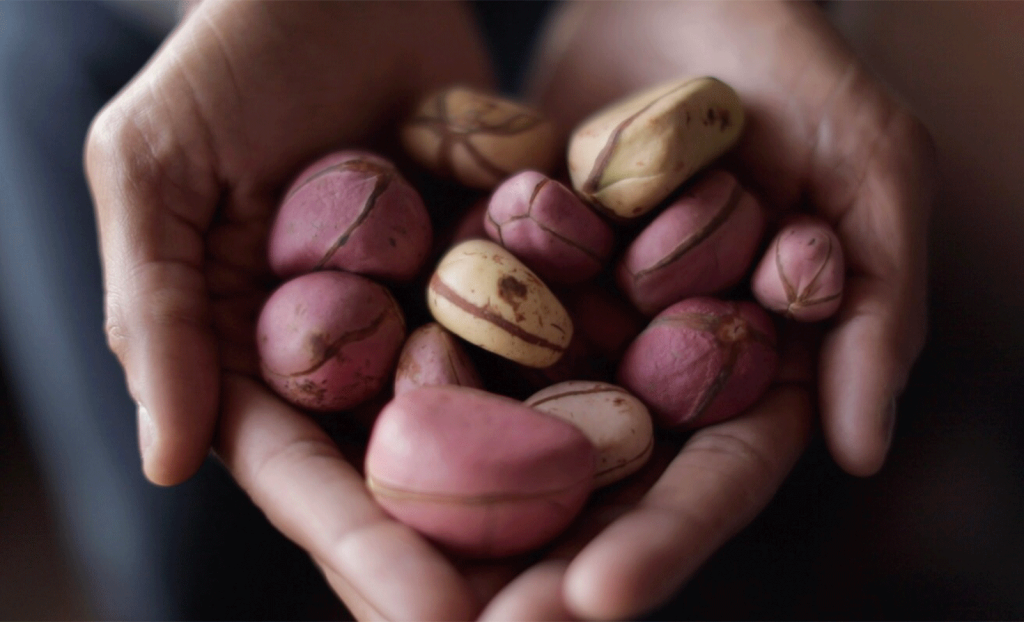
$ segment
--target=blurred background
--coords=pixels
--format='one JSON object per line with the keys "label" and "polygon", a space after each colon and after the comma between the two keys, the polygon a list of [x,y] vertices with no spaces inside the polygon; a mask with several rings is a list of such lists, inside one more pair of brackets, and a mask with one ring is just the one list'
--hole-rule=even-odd
{"label": "blurred background", "polygon": [[[936,137],[942,177],[931,231],[931,337],[899,406],[900,417],[890,461],[879,476],[861,480],[841,474],[816,440],[765,513],[719,553],[657,618],[758,619],[1024,619],[1024,261],[1024,114],[1024,2],[823,3],[823,8],[871,68],[917,111]],[[322,619],[345,615],[301,552],[277,536],[214,462],[186,485],[168,490],[147,485],[139,472],[131,405],[118,367],[105,346],[94,224],[81,170],[81,149],[89,119],[147,59],[177,16],[173,2],[0,3],[0,295],[0,619]],[[507,90],[517,84],[536,27],[551,5],[476,2],[475,9],[487,31]]]}

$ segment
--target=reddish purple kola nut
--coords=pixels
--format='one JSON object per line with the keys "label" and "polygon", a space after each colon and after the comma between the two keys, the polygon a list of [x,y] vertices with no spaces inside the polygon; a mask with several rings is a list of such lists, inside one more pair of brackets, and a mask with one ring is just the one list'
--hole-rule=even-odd
{"label": "reddish purple kola nut", "polygon": [[776,338],[771,318],[760,306],[749,302],[729,302],[711,298],[691,298],[671,306],[653,319],[649,326],[632,342],[620,362],[618,372],[619,384],[631,391],[647,405],[664,428],[701,427],[734,417],[755,403],[767,389],[774,377],[777,367]]}
{"label": "reddish purple kola nut", "polygon": [[753,274],[751,284],[752,292],[760,303],[768,309],[796,320],[812,322],[826,319],[837,311],[840,305],[844,286],[844,260],[840,241],[830,226],[822,219],[808,215],[798,215],[789,220],[770,243],[765,255]]}
{"label": "reddish purple kola nut", "polygon": [[319,159],[302,172],[286,193],[272,228],[269,241],[269,259],[271,267],[277,275],[285,278],[321,269],[339,269],[389,281],[409,281],[416,275],[428,257],[432,235],[429,215],[417,191],[404,179],[390,162],[371,153],[359,151],[340,151]]}
{"label": "reddish purple kola nut", "polygon": [[280,395],[297,406],[316,411],[336,411],[351,408],[379,393],[390,378],[405,336],[404,318],[398,305],[386,288],[363,277],[345,272],[329,270],[306,274],[286,282],[273,293],[263,307],[257,325],[257,345],[263,378]]}
{"label": "reddish purple kola nut", "polygon": [[399,356],[394,379],[394,394],[396,395],[425,386],[436,386],[455,385],[482,388],[483,384],[473,363],[458,339],[438,323],[432,322],[418,328],[409,335]]}
{"label": "reddish purple kola nut", "polygon": [[616,281],[623,292],[643,314],[651,316],[673,303],[688,297],[718,293],[736,284],[748,270],[754,259],[764,228],[765,220],[762,208],[754,196],[745,190],[732,174],[719,170],[705,175],[690,189],[666,208],[641,232],[625,251],[616,268]]}
{"label": "reddish purple kola nut", "polygon": [[614,246],[614,234],[610,226],[569,189],[539,172],[525,171],[506,180],[492,194],[485,220],[485,229],[492,240],[502,245],[549,283],[567,284],[583,282],[595,276],[606,264]]}

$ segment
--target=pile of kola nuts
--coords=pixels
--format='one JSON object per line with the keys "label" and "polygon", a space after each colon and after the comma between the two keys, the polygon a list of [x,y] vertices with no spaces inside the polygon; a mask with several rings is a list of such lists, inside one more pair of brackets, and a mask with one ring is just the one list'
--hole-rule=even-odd
{"label": "pile of kola nuts", "polygon": [[[264,380],[283,398],[308,411],[332,413],[383,403],[369,437],[364,464],[367,488],[388,513],[457,555],[494,558],[536,549],[567,528],[594,489],[626,478],[641,468],[652,452],[655,425],[667,430],[702,426],[734,417],[756,402],[772,381],[777,364],[775,321],[768,313],[812,322],[832,315],[839,306],[845,272],[839,240],[826,223],[807,215],[791,218],[768,240],[764,208],[731,174],[709,166],[737,142],[744,124],[744,110],[735,91],[717,79],[702,77],[660,85],[603,109],[577,127],[568,144],[568,183],[548,176],[560,167],[558,135],[551,123],[529,107],[463,88],[451,88],[425,98],[401,131],[408,155],[435,176],[479,191],[477,204],[428,206],[391,161],[364,151],[335,152],[308,166],[286,192],[269,237],[269,264],[285,282],[269,297],[258,321],[257,338]],[[437,210],[448,210],[453,227],[435,232]]]}

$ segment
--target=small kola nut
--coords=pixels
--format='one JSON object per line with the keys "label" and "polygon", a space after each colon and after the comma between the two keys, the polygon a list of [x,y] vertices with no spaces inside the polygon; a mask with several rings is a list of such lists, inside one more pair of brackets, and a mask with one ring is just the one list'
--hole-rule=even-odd
{"label": "small kola nut", "polygon": [[529,367],[544,368],[556,364],[568,347],[573,335],[573,325],[568,313],[548,287],[530,270],[507,250],[491,241],[473,239],[455,246],[442,258],[429,282],[427,296],[428,307],[435,320],[454,334],[479,347]]}
{"label": "small kola nut", "polygon": [[404,317],[396,301],[386,288],[364,277],[340,271],[326,270],[302,275],[286,282],[271,294],[261,310],[257,324],[256,342],[263,378],[272,389],[293,404],[314,411],[329,412],[352,408],[379,393],[390,378],[405,336]]}
{"label": "small kola nut", "polygon": [[508,249],[548,282],[555,284],[581,283],[595,277],[606,264],[613,250],[615,239],[612,227],[564,185],[536,171],[524,171],[503,182],[491,195],[484,228],[491,239]]}
{"label": "small kola nut", "polygon": [[763,258],[754,272],[751,281],[751,288],[754,295],[765,308],[799,321],[812,322],[824,320],[837,312],[841,303],[845,277],[845,269],[842,246],[838,237],[826,221],[814,216],[801,214],[789,219],[771,242]]}
{"label": "small kola nut", "polygon": [[555,126],[539,112],[527,106],[486,93],[464,87],[453,87],[428,95],[402,129],[401,139],[408,153],[423,166],[442,177],[451,178],[471,188],[491,189],[513,174],[523,170],[551,171],[562,152]]}
{"label": "small kola nut", "polygon": [[418,328],[409,335],[399,356],[394,381],[394,395],[425,386],[436,386],[455,385],[482,388],[482,383],[473,363],[456,337],[436,322],[431,322]]}
{"label": "small kola nut", "polygon": [[645,405],[636,397],[621,387],[603,382],[574,380],[558,383],[541,390],[526,400],[525,405],[565,420],[578,427],[597,449],[597,463],[594,486],[601,487],[619,481],[640,469],[647,461],[652,453],[654,442],[652,419]]}

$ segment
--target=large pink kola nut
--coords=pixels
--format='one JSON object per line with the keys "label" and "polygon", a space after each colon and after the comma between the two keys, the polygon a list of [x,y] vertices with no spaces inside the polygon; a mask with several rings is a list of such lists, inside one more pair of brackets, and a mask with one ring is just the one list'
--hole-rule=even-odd
{"label": "large pink kola nut", "polygon": [[753,294],[762,305],[771,310],[796,320],[813,322],[828,318],[837,311],[841,303],[845,274],[843,251],[837,235],[823,219],[808,215],[798,215],[789,220],[772,241],[752,277],[751,286]]}
{"label": "large pink kola nut", "polygon": [[754,303],[723,301],[711,298],[691,298],[673,305],[654,318],[651,323],[630,345],[619,364],[618,382],[642,400],[664,427],[698,427],[722,421],[740,414],[759,399],[774,378],[778,362],[774,327],[766,311]]}
{"label": "large pink kola nut", "polygon": [[322,271],[301,276],[286,282],[273,293],[263,307],[257,325],[257,344],[263,377],[274,390],[293,404],[314,411],[335,411],[350,408],[377,394],[389,380],[405,336],[404,318],[395,300],[384,287],[360,276],[338,271]]}
{"label": "large pink kola nut", "polygon": [[379,415],[368,445],[365,467],[368,488],[386,512],[434,541],[462,555],[477,557],[500,557],[524,552],[545,544],[566,528],[578,513],[592,488],[597,450],[575,426],[525,406],[513,400],[466,387],[448,386],[416,389],[397,396]]}
{"label": "large pink kola nut", "polygon": [[286,193],[271,231],[269,241],[269,260],[274,273],[286,278],[299,274],[327,268],[339,269],[391,281],[408,281],[414,277],[428,257],[432,235],[430,218],[420,196],[388,161],[370,153],[358,151],[342,151],[323,157],[302,172]]}
{"label": "large pink kola nut", "polygon": [[583,282],[595,276],[606,264],[614,245],[614,234],[610,226],[568,188],[536,171],[525,171],[510,178],[500,185],[491,196],[485,222],[486,230],[491,239],[508,249],[547,282],[567,284]]}
{"label": "large pink kola nut", "polygon": [[670,205],[641,232],[625,251],[616,269],[616,281],[620,288],[639,310],[649,316],[684,298],[721,292],[739,282],[753,262],[765,225],[763,209],[753,195],[745,191],[732,174],[719,170],[706,175],[681,197]]}

